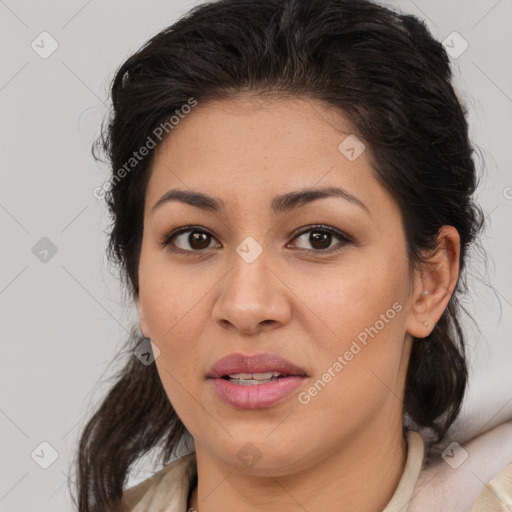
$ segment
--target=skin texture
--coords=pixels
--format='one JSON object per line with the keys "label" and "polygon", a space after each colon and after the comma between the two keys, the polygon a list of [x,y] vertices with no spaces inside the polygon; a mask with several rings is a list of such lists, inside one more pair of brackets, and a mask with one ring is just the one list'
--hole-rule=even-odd
{"label": "skin texture", "polygon": [[[337,147],[353,131],[343,114],[316,100],[285,97],[262,100],[244,94],[231,98],[198,105],[171,133],[158,149],[147,190],[140,267],[140,292],[137,305],[142,332],[162,351],[155,362],[168,398],[194,439],[198,466],[198,484],[188,505],[201,512],[266,510],[273,511],[383,510],[395,491],[406,461],[406,443],[402,436],[402,400],[412,336],[425,338],[446,307],[458,277],[459,239],[455,228],[444,227],[439,234],[439,247],[428,266],[411,272],[399,206],[377,180],[370,165],[370,148],[351,162]],[[218,359],[234,352],[249,354],[268,352],[277,354],[303,368],[309,377],[298,391],[272,407],[250,410],[237,409],[219,400],[205,376]],[[397,302],[401,308],[307,405],[299,402],[297,394],[308,390],[347,351],[360,332],[372,326]],[[369,211],[340,197],[324,198],[276,215],[269,209],[273,197],[299,189],[338,186],[357,197]],[[171,188],[207,193],[226,202],[226,211],[210,212],[173,200],[152,211],[156,202]],[[172,230],[184,226],[200,226],[212,236],[190,245],[189,232],[178,236],[165,248],[161,243]],[[318,228],[299,234],[313,223],[334,227],[349,236],[348,243],[327,234],[324,245],[309,238]],[[235,250],[250,235],[263,251],[250,265]],[[261,457],[249,468],[237,455],[246,443],[252,443]]]}

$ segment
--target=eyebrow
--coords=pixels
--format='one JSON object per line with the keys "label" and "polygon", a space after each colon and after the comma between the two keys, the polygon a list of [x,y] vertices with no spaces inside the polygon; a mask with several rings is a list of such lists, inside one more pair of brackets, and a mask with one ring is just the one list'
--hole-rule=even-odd
{"label": "eyebrow", "polygon": [[[341,198],[359,207],[371,215],[369,209],[360,199],[339,187],[324,187],[322,188],[312,188],[289,192],[285,194],[274,197],[271,203],[271,210],[276,214],[280,214],[324,198],[335,197]],[[176,189],[171,189],[162,196],[154,205],[151,211],[152,213],[164,204],[173,201],[178,201],[201,209],[205,211],[219,212],[225,210],[226,206],[225,202],[218,198],[199,192]]]}

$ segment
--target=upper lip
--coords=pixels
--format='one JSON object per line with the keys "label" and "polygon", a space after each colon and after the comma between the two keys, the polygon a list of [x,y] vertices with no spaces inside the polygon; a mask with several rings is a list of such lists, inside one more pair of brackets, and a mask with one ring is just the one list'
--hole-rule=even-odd
{"label": "upper lip", "polygon": [[240,373],[263,373],[275,371],[285,375],[290,375],[307,376],[305,370],[275,354],[265,353],[247,355],[236,353],[222,358],[214,364],[207,376],[209,378],[222,378],[223,376]]}

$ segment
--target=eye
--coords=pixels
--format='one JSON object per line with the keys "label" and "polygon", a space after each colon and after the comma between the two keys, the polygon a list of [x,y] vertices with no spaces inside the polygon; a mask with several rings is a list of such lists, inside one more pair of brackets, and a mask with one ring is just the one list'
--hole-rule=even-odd
{"label": "eye", "polygon": [[[161,245],[173,253],[190,254],[203,252],[207,249],[212,249],[211,242],[216,239],[212,234],[202,228],[193,226],[185,226],[173,231],[162,240]],[[350,238],[342,232],[329,226],[319,225],[313,225],[304,229],[294,236],[293,240],[299,240],[302,238],[304,242],[311,244],[314,249],[302,248],[298,247],[306,252],[321,253],[332,253],[341,250],[346,244],[351,242]],[[330,247],[334,239],[341,241],[333,247]],[[309,237],[305,236],[309,233]],[[219,243],[216,247],[220,247]]]}
{"label": "eye", "polygon": [[[168,235],[165,238],[161,243],[163,247],[167,247],[171,252],[184,253],[199,252],[209,248],[211,241],[215,239],[209,232],[197,227],[190,226],[186,226],[172,232]],[[178,247],[178,250],[169,247],[172,246]],[[190,247],[186,247],[187,244]]]}
{"label": "eye", "polygon": [[[311,244],[315,249],[304,248],[308,252],[321,252],[332,253],[341,250],[347,243],[351,242],[349,237],[337,229],[328,226],[318,225],[310,226],[306,230],[302,230],[294,239],[300,240],[301,238],[307,243]],[[329,245],[333,242],[333,239],[337,239],[341,241],[333,248]],[[304,236],[309,233],[308,237]]]}

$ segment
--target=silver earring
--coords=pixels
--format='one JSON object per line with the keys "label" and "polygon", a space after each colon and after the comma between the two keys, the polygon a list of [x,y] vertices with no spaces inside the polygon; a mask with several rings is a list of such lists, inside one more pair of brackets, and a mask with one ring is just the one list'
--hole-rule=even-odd
{"label": "silver earring", "polygon": [[428,323],[426,320],[424,323],[425,327],[428,327]]}

